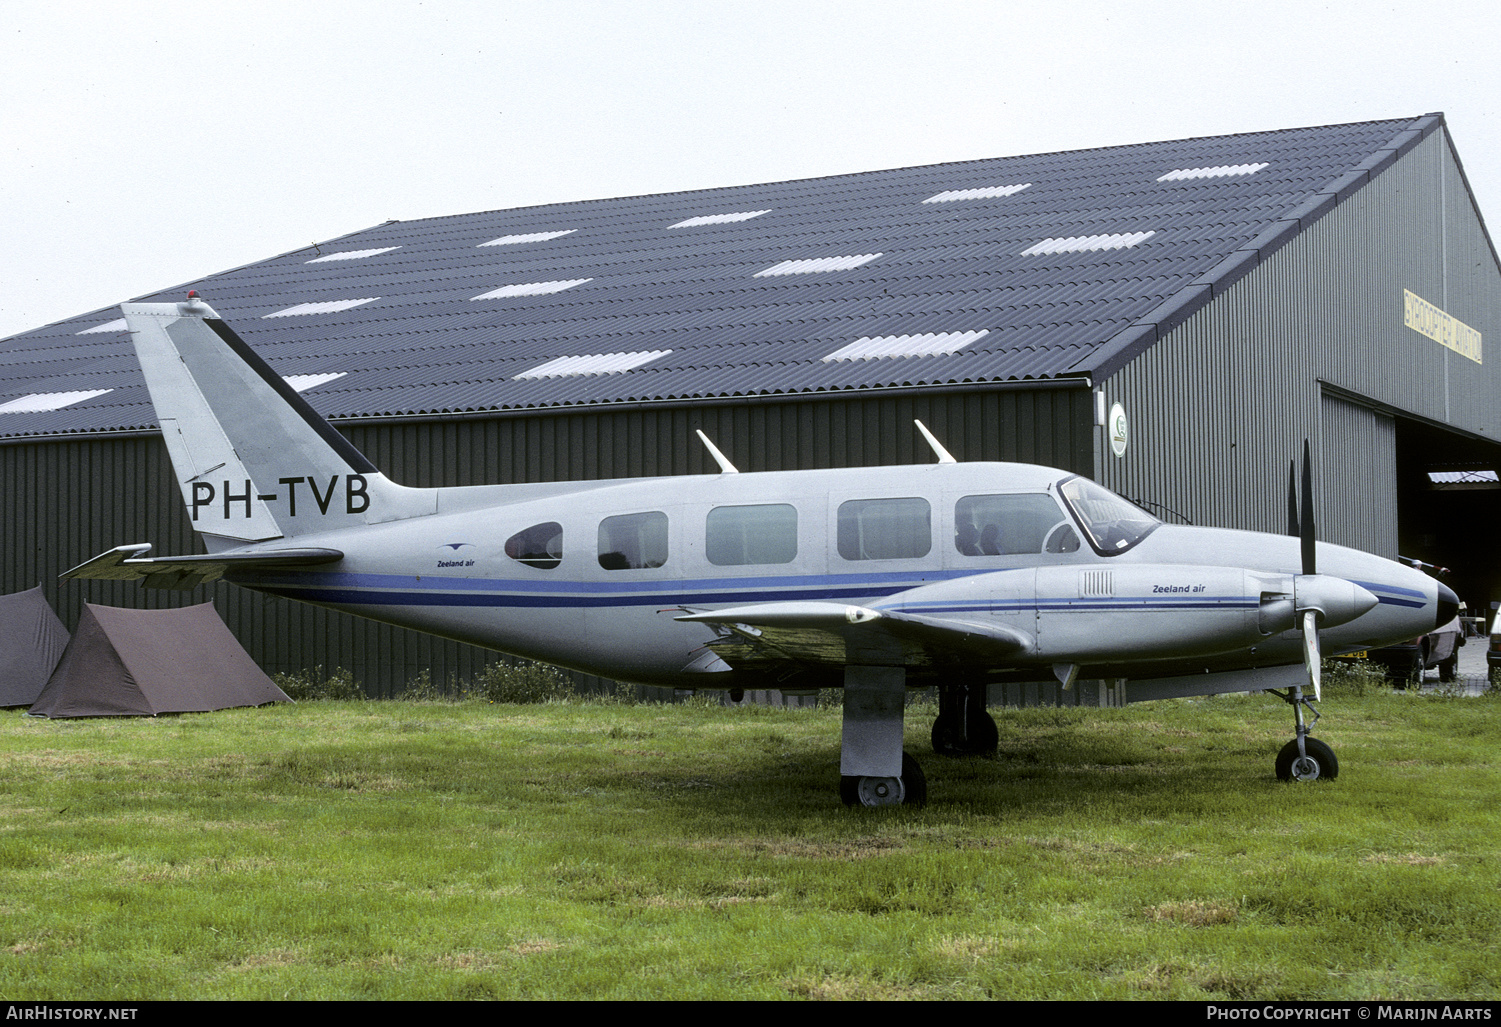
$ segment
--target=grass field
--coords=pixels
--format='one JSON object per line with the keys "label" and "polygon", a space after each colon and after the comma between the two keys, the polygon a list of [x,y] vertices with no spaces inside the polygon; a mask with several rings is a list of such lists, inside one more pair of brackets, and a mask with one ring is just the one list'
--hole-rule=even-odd
{"label": "grass field", "polygon": [[31,720],[10,712],[0,719],[0,999],[612,998],[1495,999],[1501,991],[1501,815],[1497,808],[1501,701],[1366,690],[1326,696],[1319,732],[1342,761],[1338,781],[1286,786],[1273,779],[1273,755],[1292,733],[1288,707],[1268,695],[1182,700],[1115,710],[999,710],[999,758],[943,759],[930,752],[931,704],[911,708],[907,745],[926,767],[931,801],[924,809],[844,809],[837,797],[839,715],[833,710],[592,703],[324,702],[155,719]]}

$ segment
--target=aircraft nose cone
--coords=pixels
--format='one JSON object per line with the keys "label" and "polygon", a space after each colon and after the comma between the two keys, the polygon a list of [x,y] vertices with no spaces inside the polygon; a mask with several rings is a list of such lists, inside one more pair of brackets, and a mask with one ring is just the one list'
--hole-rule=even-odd
{"label": "aircraft nose cone", "polygon": [[1442,583],[1437,584],[1437,618],[1434,626],[1436,630],[1444,625],[1454,618],[1457,614],[1459,602],[1455,593],[1448,587]]}

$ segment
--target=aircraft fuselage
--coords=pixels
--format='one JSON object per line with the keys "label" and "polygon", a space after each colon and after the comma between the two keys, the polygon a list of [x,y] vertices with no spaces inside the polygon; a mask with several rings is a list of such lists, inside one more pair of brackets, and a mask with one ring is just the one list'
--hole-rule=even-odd
{"label": "aircraft fuselage", "polygon": [[[1149,677],[1297,663],[1301,636],[1272,597],[1292,594],[1299,569],[1298,539],[1277,535],[1153,523],[1122,552],[1103,551],[1059,489],[1066,472],[1019,464],[966,463],[736,474],[436,490],[436,513],[300,535],[297,542],[342,550],[344,560],[316,569],[231,575],[247,587],[617,679],[680,688],[752,687],[765,683],[746,660],[734,672],[704,647],[724,632],[674,615],[770,602],[818,600],[1008,628],[1031,641],[1004,661],[1006,676],[1046,678],[1058,664],[1077,664],[1084,677]],[[1326,653],[1376,647],[1432,630],[1438,604],[1436,582],[1411,568],[1359,551],[1319,544],[1320,577],[1356,582],[1377,600],[1371,608],[1322,629]],[[869,661],[905,664],[915,685],[931,674],[984,669],[981,657],[886,652]],[[801,653],[805,673],[787,687],[819,687],[820,668],[835,678],[851,653]],[[318,504],[303,502],[297,516],[318,518]],[[1047,539],[1050,519],[1070,537]]]}

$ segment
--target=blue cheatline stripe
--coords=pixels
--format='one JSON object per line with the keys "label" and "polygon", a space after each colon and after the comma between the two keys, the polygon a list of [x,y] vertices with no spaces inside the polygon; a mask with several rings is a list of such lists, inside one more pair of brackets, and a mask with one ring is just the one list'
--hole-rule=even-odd
{"label": "blue cheatline stripe", "polygon": [[1379,590],[1407,596],[1415,597],[1421,600],[1425,599],[1425,595],[1422,591],[1403,587],[1379,583],[1365,582],[1351,579],[1352,583],[1370,590]]}
{"label": "blue cheatline stripe", "polygon": [[[1421,609],[1427,605],[1426,596],[1421,591],[1403,587],[1379,583],[1349,580],[1353,583],[1375,594],[1380,605],[1391,605],[1400,607]],[[1381,595],[1380,592],[1393,593],[1395,595]],[[1400,598],[1406,596],[1415,599]]]}
{"label": "blue cheatline stripe", "polygon": [[[798,575],[704,578],[679,581],[543,581],[427,575],[354,574],[341,572],[247,573],[232,576],[230,580],[258,590],[304,601],[352,605],[523,608],[599,608],[646,605],[670,606],[773,601],[890,597],[926,583],[996,572],[987,570],[897,572],[884,574]],[[892,601],[875,607],[928,613],[1170,611],[1258,609],[1260,595],[1240,596],[1055,598],[939,600],[907,605]],[[1421,591],[1378,583],[1354,582],[1370,591],[1399,594],[1376,596],[1380,604],[1417,608],[1427,605]]]}
{"label": "blue cheatline stripe", "polygon": [[912,604],[886,603],[874,608],[922,613],[994,612],[1013,613],[1037,610],[1044,612],[1148,611],[1159,610],[1221,610],[1230,609],[1253,610],[1259,608],[1259,597],[1253,598],[1233,596],[1205,596],[1178,600],[1138,598],[1092,599],[1056,599],[1041,597],[1036,600],[1019,600],[961,604],[936,602]]}
{"label": "blue cheatline stripe", "polygon": [[249,573],[233,576],[232,581],[264,592],[307,601],[347,605],[521,608],[599,608],[648,605],[669,606],[772,601],[882,597],[902,592],[921,584],[986,572],[966,570],[875,574],[819,575],[688,579],[684,581],[583,582],[372,574],[328,573]]}
{"label": "blue cheatline stripe", "polygon": [[[837,588],[806,588],[795,590],[719,592],[659,592],[624,595],[547,595],[495,592],[451,592],[434,589],[362,589],[309,586],[255,585],[260,591],[306,601],[354,605],[476,607],[501,608],[603,608],[633,606],[671,607],[726,603],[738,604],[769,601],[870,598],[896,595],[908,590],[906,583]],[[907,606],[889,603],[876,607],[939,614],[986,612],[1005,613],[1043,612],[1180,611],[1239,609],[1257,609],[1257,600],[1240,597],[1202,597],[1195,599],[1159,600],[1137,599],[1095,600],[1024,600],[990,603],[937,602]]]}
{"label": "blue cheatline stripe", "polygon": [[796,591],[713,593],[658,593],[610,596],[571,595],[538,595],[491,593],[451,593],[432,591],[385,591],[268,585],[248,585],[259,591],[298,600],[346,605],[372,605],[517,608],[600,608],[630,606],[676,607],[718,603],[737,603],[799,599],[855,598],[888,595],[907,590],[908,585],[838,589],[817,589]]}
{"label": "blue cheatline stripe", "polygon": [[[588,596],[603,594],[654,594],[668,587],[680,591],[721,591],[752,589],[786,591],[802,588],[851,588],[904,589],[920,584],[995,572],[990,570],[888,572],[875,574],[790,575],[618,581],[545,580],[448,576],[440,574],[404,575],[306,571],[293,573],[245,572],[234,574],[233,581],[250,585],[277,585],[290,587],[357,588],[409,591],[447,590],[452,591],[549,593]],[[865,590],[854,594],[874,594]]]}

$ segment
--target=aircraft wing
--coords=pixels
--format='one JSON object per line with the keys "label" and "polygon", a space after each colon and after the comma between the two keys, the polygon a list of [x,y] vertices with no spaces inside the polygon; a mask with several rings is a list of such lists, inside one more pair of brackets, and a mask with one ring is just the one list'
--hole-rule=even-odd
{"label": "aircraft wing", "polygon": [[61,579],[141,580],[144,588],[189,589],[220,578],[230,570],[247,570],[286,569],[324,564],[342,559],[344,554],[336,549],[308,547],[263,548],[250,551],[168,557],[147,557],[151,543],[117,547],[63,573]]}
{"label": "aircraft wing", "polygon": [[722,633],[709,647],[735,669],[765,669],[790,664],[840,666],[852,664],[922,666],[984,662],[994,665],[1032,649],[1033,639],[1002,625],[819,601],[788,601],[756,604],[679,615],[676,620],[712,624]]}

